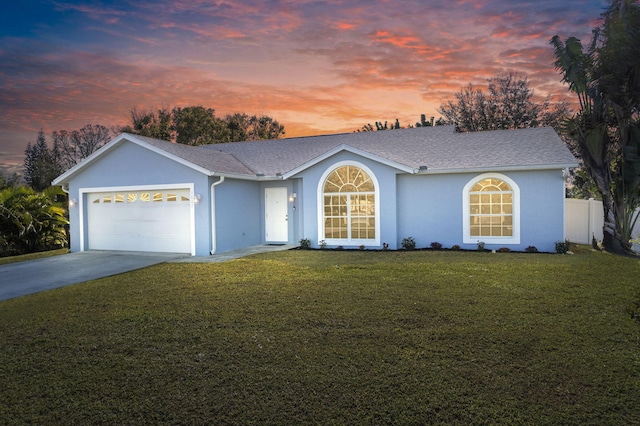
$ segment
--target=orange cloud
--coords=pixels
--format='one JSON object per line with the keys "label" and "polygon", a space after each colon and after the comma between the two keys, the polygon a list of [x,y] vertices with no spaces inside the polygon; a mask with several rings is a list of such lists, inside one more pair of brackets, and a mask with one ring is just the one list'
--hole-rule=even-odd
{"label": "orange cloud", "polygon": [[[586,1],[580,9],[562,2],[524,2],[477,0],[454,0],[441,7],[426,7],[422,1],[409,0],[400,7],[387,0],[332,0],[325,2],[306,0],[146,0],[118,4],[82,2],[78,0],[55,0],[41,3],[52,10],[49,21],[0,40],[0,147],[11,146],[14,153],[21,154],[27,141],[33,140],[38,130],[74,129],[90,122],[111,126],[126,123],[130,107],[205,105],[214,108],[219,115],[240,111],[273,116],[284,124],[289,136],[355,130],[368,122],[400,119],[403,125],[418,121],[420,113],[437,116],[437,107],[470,82],[482,88],[488,78],[499,73],[514,71],[527,74],[538,96],[566,96],[566,89],[552,65],[553,57],[547,40],[555,34],[588,37],[602,6],[600,0]],[[33,38],[23,36],[30,30]],[[76,24],[68,25],[69,16]]]}

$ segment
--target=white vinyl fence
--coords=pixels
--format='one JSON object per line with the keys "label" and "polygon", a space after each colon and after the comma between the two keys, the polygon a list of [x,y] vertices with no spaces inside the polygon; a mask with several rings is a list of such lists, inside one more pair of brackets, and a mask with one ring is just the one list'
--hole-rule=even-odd
{"label": "white vinyl fence", "polygon": [[[566,239],[575,243],[586,244],[590,244],[594,236],[600,242],[603,237],[603,231],[604,217],[602,203],[601,201],[592,199],[587,200],[579,199],[565,199],[565,206],[566,232]],[[638,239],[640,232],[640,219],[638,219],[632,233],[633,239]],[[635,215],[640,214],[640,209],[637,209]]]}

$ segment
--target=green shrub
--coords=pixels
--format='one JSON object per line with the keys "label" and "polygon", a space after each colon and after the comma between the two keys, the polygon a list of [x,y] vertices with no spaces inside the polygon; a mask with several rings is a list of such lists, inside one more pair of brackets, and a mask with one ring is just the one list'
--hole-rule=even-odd
{"label": "green shrub", "polygon": [[538,253],[538,249],[535,246],[531,245],[532,246],[528,246],[525,250],[525,252],[530,253]]}
{"label": "green shrub", "polygon": [[327,248],[327,244],[325,240],[321,240],[319,243],[319,247],[321,250],[325,250]]}
{"label": "green shrub", "polygon": [[461,247],[458,245],[456,244],[451,247],[451,249],[455,251],[457,251],[461,250]]}
{"label": "green shrub", "polygon": [[307,238],[304,238],[299,241],[300,247],[302,249],[310,249],[311,245],[311,241]]}
{"label": "green shrub", "polygon": [[484,251],[485,249],[485,242],[479,241],[477,243],[477,250],[480,251]]}
{"label": "green shrub", "polygon": [[565,254],[569,252],[570,252],[570,242],[567,240],[563,241],[559,241],[555,243],[555,247],[556,253],[561,254]]}
{"label": "green shrub", "polygon": [[440,250],[442,248],[442,244],[438,242],[431,242],[430,245],[431,248],[435,250]]}
{"label": "green shrub", "polygon": [[67,227],[69,223],[67,219],[66,196],[59,187],[51,187],[40,194],[27,186],[6,188],[0,192],[0,256],[10,256],[64,248],[68,247]]}
{"label": "green shrub", "polygon": [[416,247],[416,243],[414,238],[412,237],[407,237],[402,240],[401,244],[404,250],[414,250]]}

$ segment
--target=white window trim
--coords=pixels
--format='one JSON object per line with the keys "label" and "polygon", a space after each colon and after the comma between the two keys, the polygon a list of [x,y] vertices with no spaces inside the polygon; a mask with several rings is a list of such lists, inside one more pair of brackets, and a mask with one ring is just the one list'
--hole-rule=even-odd
{"label": "white window trim", "polygon": [[[510,178],[505,175],[497,173],[486,173],[475,177],[466,184],[462,192],[463,218],[463,243],[468,244],[475,244],[481,241],[487,244],[520,244],[520,191],[518,185]],[[470,215],[469,194],[472,187],[481,180],[489,178],[498,179],[508,183],[512,189],[513,195],[512,215],[513,233],[512,237],[470,236]]]}
{"label": "white window trim", "polygon": [[85,244],[85,234],[84,205],[88,200],[87,196],[89,193],[110,192],[145,191],[179,189],[188,189],[190,194],[190,217],[191,227],[190,231],[191,245],[191,255],[196,256],[195,225],[194,183],[184,183],[181,184],[147,185],[130,186],[96,187],[79,188],[79,207],[78,211],[79,215],[79,224],[80,252],[86,251]]}
{"label": "white window trim", "polygon": [[[323,240],[329,245],[344,246],[358,246],[362,245],[369,246],[380,246],[380,197],[379,184],[376,177],[370,168],[359,162],[353,161],[342,161],[333,164],[325,170],[318,183],[317,196],[318,220],[318,236],[319,242]],[[325,239],[324,218],[324,185],[329,175],[337,169],[344,166],[352,166],[360,168],[368,174],[374,184],[375,226],[375,239]]]}

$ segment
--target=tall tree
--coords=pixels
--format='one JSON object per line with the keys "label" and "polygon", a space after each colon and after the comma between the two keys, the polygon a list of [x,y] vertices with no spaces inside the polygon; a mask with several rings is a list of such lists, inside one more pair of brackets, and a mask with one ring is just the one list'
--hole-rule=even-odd
{"label": "tall tree", "polygon": [[177,143],[189,145],[200,145],[216,143],[223,141],[228,141],[230,133],[226,123],[222,120],[216,117],[214,109],[201,106],[190,106],[185,108],[174,107],[172,111],[172,124],[171,128],[175,133],[175,139]]}
{"label": "tall tree", "polygon": [[188,107],[161,108],[157,112],[141,110],[133,108],[130,116],[131,124],[115,129],[119,132],[126,132],[185,144],[194,145],[281,138],[285,133],[284,126],[271,117],[265,115],[261,116],[254,115],[250,116],[244,113],[239,113],[228,115],[223,119],[216,117],[214,109],[201,106],[190,106]]}
{"label": "tall tree", "polygon": [[250,141],[261,140],[278,139],[284,136],[285,134],[284,126],[282,125],[276,120],[269,116],[264,115],[260,116],[254,115],[248,119],[247,138],[244,140],[252,140]]}
{"label": "tall tree", "polygon": [[41,191],[49,187],[54,179],[63,172],[62,168],[59,162],[56,150],[50,150],[46,142],[44,132],[40,130],[35,145],[28,144],[25,151],[24,170],[23,175],[27,184],[36,191]]}
{"label": "tall tree", "polygon": [[130,111],[130,124],[116,129],[118,133],[123,132],[135,134],[163,140],[171,140],[172,134],[171,128],[172,122],[172,111],[165,107],[159,108],[157,111],[140,109],[133,107]]}
{"label": "tall tree", "polygon": [[5,175],[2,173],[0,173],[0,190],[1,190],[14,187],[19,186],[20,178],[21,178],[19,174],[18,173],[14,173],[11,175]]}
{"label": "tall tree", "polygon": [[470,84],[455,94],[455,100],[450,100],[441,105],[437,112],[442,113],[444,124],[456,124],[458,131],[467,132],[489,130],[514,129],[546,126],[550,126],[559,131],[561,120],[569,114],[569,104],[563,101],[552,106],[549,97],[539,103],[534,102],[535,91],[529,87],[529,82],[527,78],[514,73],[510,73],[488,78],[488,93]]}
{"label": "tall tree", "polygon": [[579,155],[602,198],[605,222],[603,244],[606,249],[619,253],[631,252],[631,233],[635,222],[634,212],[640,203],[640,7],[635,0],[613,0],[607,10],[603,13],[601,25],[593,31],[593,38],[585,50],[578,38],[570,37],[563,43],[557,35],[551,39],[556,59],[555,64],[563,79],[578,98],[580,109],[566,124],[566,133],[573,142],[573,149]]}
{"label": "tall tree", "polygon": [[53,131],[52,136],[54,153],[58,156],[60,165],[63,170],[67,170],[106,144],[110,139],[110,132],[105,126],[88,124],[78,130],[66,131],[68,130]]}

